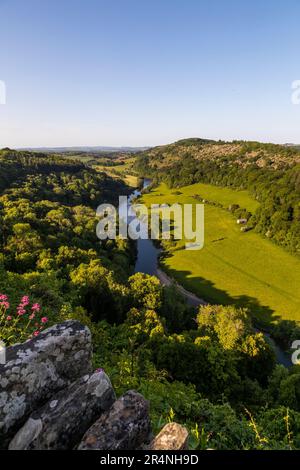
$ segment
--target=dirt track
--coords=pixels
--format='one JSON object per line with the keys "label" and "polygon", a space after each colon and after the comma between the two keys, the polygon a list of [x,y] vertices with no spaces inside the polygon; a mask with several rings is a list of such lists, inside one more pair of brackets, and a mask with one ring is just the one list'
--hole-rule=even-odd
{"label": "dirt track", "polygon": [[157,271],[157,276],[163,285],[168,286],[173,285],[171,284],[175,285],[178,290],[187,300],[189,304],[196,307],[196,306],[203,305],[207,305],[207,303],[205,300],[201,299],[194,294],[188,291],[174,280],[168,276],[165,272],[158,268]]}

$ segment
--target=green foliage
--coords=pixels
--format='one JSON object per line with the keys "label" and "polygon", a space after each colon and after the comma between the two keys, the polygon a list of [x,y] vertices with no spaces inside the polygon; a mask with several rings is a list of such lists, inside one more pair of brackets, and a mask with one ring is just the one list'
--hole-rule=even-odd
{"label": "green foliage", "polygon": [[160,314],[164,317],[166,323],[166,327],[169,333],[178,333],[183,330],[195,328],[195,319],[194,321],[195,313],[192,307],[188,306],[185,300],[178,291],[178,289],[174,286],[173,286],[163,288],[161,306],[159,310]]}
{"label": "green foliage", "polygon": [[132,295],[133,301],[133,305],[139,307],[143,307],[151,309],[155,309],[160,308],[161,304],[161,298],[162,290],[160,282],[157,277],[147,275],[143,273],[137,273],[132,276],[128,280]]}
{"label": "green foliage", "polygon": [[[162,287],[157,278],[140,273],[132,275],[135,249],[131,243],[121,239],[99,242],[95,235],[96,220],[94,210],[99,201],[114,202],[119,193],[125,189],[122,182],[113,180],[86,167],[80,162],[58,156],[3,150],[0,154],[0,218],[1,226],[0,291],[10,296],[11,308],[16,309],[21,296],[28,294],[32,302],[41,304],[41,310],[51,324],[68,319],[76,319],[87,325],[92,331],[95,367],[103,367],[109,375],[118,395],[134,387],[150,400],[153,429],[157,431],[168,421],[175,420],[186,425],[191,432],[190,447],[204,449],[283,449],[300,448],[300,416],[299,371],[297,367],[289,371],[279,366],[274,367],[274,356],[264,336],[253,329],[250,317],[246,310],[233,307],[213,306],[201,307],[197,315],[186,303],[175,288]],[[194,146],[208,147],[212,142],[191,139],[180,143],[185,152],[193,152]],[[291,336],[296,333],[291,325],[278,325],[279,337]],[[239,143],[244,152],[255,151],[260,147]],[[0,334],[3,338],[5,318],[2,314]],[[185,179],[185,170],[181,168],[180,178]],[[188,170],[195,163],[187,160]],[[19,340],[15,334],[8,342]],[[268,151],[275,152],[278,148],[268,147]],[[169,174],[175,184],[173,169]]]}
{"label": "green foliage", "polygon": [[120,240],[99,242],[95,233],[96,223],[95,208],[98,203],[105,201],[112,203],[116,201],[119,192],[127,193],[128,189],[122,182],[97,173],[80,163],[60,157],[33,153],[5,150],[0,152],[0,183],[2,174],[4,192],[0,197],[0,248],[3,255],[0,264],[0,281],[3,292],[10,295],[13,301],[28,292],[42,306],[51,323],[58,317],[63,304],[68,303],[74,308],[82,306],[97,318],[108,318],[112,321],[121,321],[124,301],[128,303],[126,281],[131,272],[135,254],[133,244],[125,240]]}
{"label": "green foliage", "polygon": [[296,409],[300,409],[300,370],[299,373],[290,375],[281,381],[280,385],[279,396],[279,402],[291,408]]}
{"label": "green foliage", "polygon": [[197,322],[200,330],[210,332],[214,332],[223,348],[229,350],[235,349],[240,345],[242,341],[251,330],[251,321],[245,309],[237,309],[231,306],[226,307],[220,306],[213,306],[209,305],[200,307],[197,317]]}
{"label": "green foliage", "polygon": [[300,339],[300,328],[299,324],[295,321],[287,320],[281,320],[274,325],[272,329],[272,335],[277,342],[286,350],[290,349],[291,345],[292,345],[293,341]]}

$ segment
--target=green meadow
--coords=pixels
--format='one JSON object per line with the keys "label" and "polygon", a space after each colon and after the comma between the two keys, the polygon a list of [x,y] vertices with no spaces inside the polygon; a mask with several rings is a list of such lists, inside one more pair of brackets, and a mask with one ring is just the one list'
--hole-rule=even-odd
{"label": "green meadow", "polygon": [[122,164],[112,166],[102,165],[94,165],[94,168],[98,171],[102,171],[113,177],[118,177],[124,180],[127,185],[131,187],[136,188],[138,185],[139,178],[136,175],[132,174],[132,166],[135,159],[131,157],[126,159],[126,161]]}
{"label": "green meadow", "polygon": [[[197,251],[189,251],[184,248],[184,240],[176,242],[175,246],[170,247],[162,261],[162,266],[164,270],[186,288],[210,303],[233,304],[247,307],[259,322],[266,324],[279,318],[300,320],[300,260],[253,231],[242,233],[233,215],[228,210],[205,204],[205,238],[204,249]],[[246,191],[239,191],[202,184],[197,184],[184,187],[177,190],[169,189],[166,185],[162,184],[150,193],[144,195],[142,201],[147,205],[158,203],[188,203],[197,204],[194,195],[198,195],[210,201],[218,202],[226,208],[231,204],[237,204],[253,212],[258,205],[257,201],[253,200]]]}

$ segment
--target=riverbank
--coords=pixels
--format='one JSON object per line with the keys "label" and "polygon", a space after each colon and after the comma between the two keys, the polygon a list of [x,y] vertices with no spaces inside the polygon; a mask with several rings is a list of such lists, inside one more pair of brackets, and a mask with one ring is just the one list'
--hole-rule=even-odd
{"label": "riverbank", "polygon": [[166,273],[159,268],[157,269],[157,273],[156,275],[160,281],[164,286],[168,286],[175,285],[177,289],[185,298],[189,304],[195,307],[199,306],[200,305],[206,305],[209,303],[202,299],[198,297],[193,293],[187,290],[173,279],[169,277]]}

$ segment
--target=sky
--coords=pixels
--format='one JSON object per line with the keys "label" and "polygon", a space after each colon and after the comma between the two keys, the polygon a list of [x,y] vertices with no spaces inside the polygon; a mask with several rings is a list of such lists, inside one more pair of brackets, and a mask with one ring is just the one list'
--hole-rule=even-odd
{"label": "sky", "polygon": [[6,104],[0,104],[0,147],[85,146],[149,146],[169,143],[182,138],[197,137],[229,140],[236,139],[300,143],[300,105],[291,104],[292,82],[300,79],[300,0],[34,0],[0,0],[0,82],[6,86]]}

